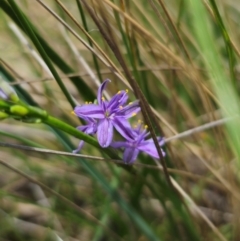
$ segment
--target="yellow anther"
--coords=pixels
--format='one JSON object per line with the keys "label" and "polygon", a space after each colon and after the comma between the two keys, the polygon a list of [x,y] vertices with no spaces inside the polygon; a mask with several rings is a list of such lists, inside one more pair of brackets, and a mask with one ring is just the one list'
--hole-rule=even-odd
{"label": "yellow anther", "polygon": [[71,111],[71,114],[76,115],[74,111]]}
{"label": "yellow anther", "polygon": [[129,102],[129,105],[133,104],[131,103],[133,102]]}
{"label": "yellow anther", "polygon": [[88,104],[87,100],[85,103],[86,104]]}
{"label": "yellow anther", "polygon": [[148,125],[145,125],[144,128],[147,129],[148,127]]}
{"label": "yellow anther", "polygon": [[120,94],[121,92],[122,91],[118,91],[117,94]]}
{"label": "yellow anther", "polygon": [[139,124],[143,122],[139,119],[138,122]]}
{"label": "yellow anther", "polygon": [[133,112],[135,113],[132,113],[132,116],[134,116],[138,113]]}
{"label": "yellow anther", "polygon": [[128,89],[124,90],[126,91],[127,94],[129,90]]}
{"label": "yellow anther", "polygon": [[105,101],[105,99],[102,95],[102,99],[101,97],[102,101]]}

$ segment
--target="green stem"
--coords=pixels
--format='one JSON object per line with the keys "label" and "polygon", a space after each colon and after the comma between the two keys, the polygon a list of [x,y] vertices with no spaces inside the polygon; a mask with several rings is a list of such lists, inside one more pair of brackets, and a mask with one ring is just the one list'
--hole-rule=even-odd
{"label": "green stem", "polygon": [[79,131],[75,128],[60,120],[51,116],[48,116],[48,118],[42,121],[44,122],[44,123],[61,130],[71,135],[88,143],[98,148],[100,148],[100,146],[96,140],[92,137],[88,135],[83,133],[84,132]]}

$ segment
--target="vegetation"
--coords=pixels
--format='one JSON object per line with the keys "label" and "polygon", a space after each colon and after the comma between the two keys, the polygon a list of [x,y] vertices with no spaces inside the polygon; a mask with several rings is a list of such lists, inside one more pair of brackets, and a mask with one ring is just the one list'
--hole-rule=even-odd
{"label": "vegetation", "polygon": [[[238,1],[192,0],[125,0],[79,0],[73,1],[61,0],[1,0],[0,5],[1,51],[0,84],[0,240],[140,240],[185,241],[240,240],[239,207],[240,193],[238,172],[240,167],[239,88],[239,68],[240,46],[238,42],[240,31],[238,18],[240,9]],[[140,122],[144,130],[135,129]],[[134,102],[132,107],[124,106],[128,102]],[[103,82],[107,87],[99,92]],[[80,152],[76,151],[80,141]],[[103,103],[112,99],[107,105]]]}

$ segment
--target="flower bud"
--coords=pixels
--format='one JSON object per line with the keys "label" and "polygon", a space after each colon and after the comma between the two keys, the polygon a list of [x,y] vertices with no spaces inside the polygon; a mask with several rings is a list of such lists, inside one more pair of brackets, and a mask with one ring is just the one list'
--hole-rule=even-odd
{"label": "flower bud", "polygon": [[19,101],[19,99],[15,91],[7,82],[3,81],[2,77],[1,79],[0,77],[0,99],[8,101],[16,102],[15,103]]}
{"label": "flower bud", "polygon": [[30,111],[26,108],[20,105],[14,105],[10,107],[10,112],[15,115],[24,116],[28,114],[29,112]]}

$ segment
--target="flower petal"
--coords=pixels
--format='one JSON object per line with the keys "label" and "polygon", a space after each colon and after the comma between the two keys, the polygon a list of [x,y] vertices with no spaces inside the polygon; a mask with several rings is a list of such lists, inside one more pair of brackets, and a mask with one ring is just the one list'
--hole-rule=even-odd
{"label": "flower petal", "polygon": [[136,159],[139,153],[139,150],[137,148],[133,148],[129,147],[131,148],[126,148],[124,152],[123,157],[124,162],[128,164],[132,164]]}
{"label": "flower petal", "polygon": [[104,114],[102,109],[101,106],[94,104],[88,104],[84,105],[75,107],[74,112],[77,116],[85,118],[83,117],[86,117],[100,119],[104,118]]}
{"label": "flower petal", "polygon": [[133,140],[133,136],[134,136],[132,129],[129,123],[125,118],[115,117],[113,121],[112,122],[112,123],[115,128],[119,133],[122,137],[123,136],[126,140],[131,141]]}
{"label": "flower petal", "polygon": [[97,97],[98,103],[101,107],[102,105],[103,100],[102,99],[103,95],[103,91],[108,83],[112,81],[108,79],[106,79],[99,87]]}
{"label": "flower petal", "polygon": [[75,129],[79,129],[78,130],[85,133],[87,131],[88,127],[88,125],[82,125],[80,126],[79,126]]}
{"label": "flower petal", "polygon": [[114,111],[115,109],[118,110],[119,110],[119,106],[121,106],[125,104],[128,98],[127,92],[122,90],[123,91],[120,91],[111,98],[107,107],[110,112]]}
{"label": "flower petal", "polygon": [[[159,156],[156,148],[154,143],[152,142],[153,143],[149,143],[143,142],[142,144],[138,146],[138,149],[146,153],[155,158],[159,159]],[[163,156],[165,156],[165,152],[161,149]]]}
{"label": "flower petal", "polygon": [[141,110],[139,106],[139,101],[134,101],[136,102],[130,103],[126,106],[121,109],[119,109],[119,110],[116,114],[116,116],[120,116],[125,118],[126,119],[127,119],[135,115]]}
{"label": "flower petal", "polygon": [[[165,143],[165,141],[163,137],[157,137],[158,142],[160,146],[163,146]],[[147,143],[151,144],[149,143],[154,143],[152,138],[143,142],[145,143],[143,144],[149,144]]]}
{"label": "flower petal", "polygon": [[86,133],[87,134],[95,134],[97,131],[97,124],[95,123],[91,123],[91,124],[79,126],[76,128],[82,132]]}
{"label": "flower petal", "polygon": [[107,119],[102,119],[104,120],[100,120],[97,131],[97,136],[99,144],[104,148],[108,147],[111,143],[113,138],[113,126],[111,120]]}
{"label": "flower petal", "polygon": [[77,149],[72,151],[72,153],[76,154],[77,153],[81,150],[84,144],[84,141],[81,140],[79,144]]}
{"label": "flower petal", "polygon": [[116,142],[112,142],[110,146],[114,148],[116,148],[129,147],[129,146],[128,142],[124,141],[118,141]]}

